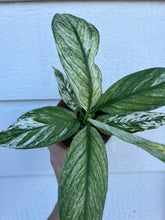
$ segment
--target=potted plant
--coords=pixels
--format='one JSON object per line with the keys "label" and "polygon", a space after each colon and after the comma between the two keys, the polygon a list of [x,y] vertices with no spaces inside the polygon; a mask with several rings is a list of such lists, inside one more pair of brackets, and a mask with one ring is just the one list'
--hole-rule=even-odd
{"label": "potted plant", "polygon": [[58,70],[54,68],[54,72],[57,79],[59,92],[64,102],[62,106],[50,106],[37,109],[30,111],[23,115],[12,125],[7,130],[0,132],[0,146],[18,149],[28,149],[46,147],[63,141],[69,148],[64,163],[59,182],[58,198],[59,206],[59,214],[61,220],[79,219],[94,220],[101,220],[102,218],[108,183],[108,165],[106,152],[103,138],[109,136],[113,135],[129,143],[134,144],[143,149],[162,161],[165,162],[165,145],[150,141],[133,134],[133,133],[150,129],[154,129],[165,124],[165,114],[150,111],[165,105],[165,68],[153,68],[140,71],[126,76],[110,86],[106,92],[102,95],[102,75],[94,60],[98,50],[99,42],[99,33],[93,25],[80,18],[67,14],[56,14],[53,19],[52,24],[52,28],[60,60],[64,69],[66,76]]}

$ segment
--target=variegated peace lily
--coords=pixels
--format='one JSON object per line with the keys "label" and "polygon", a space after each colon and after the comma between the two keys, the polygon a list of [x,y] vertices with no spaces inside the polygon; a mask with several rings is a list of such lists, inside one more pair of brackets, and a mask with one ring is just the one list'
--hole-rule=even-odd
{"label": "variegated peace lily", "polygon": [[[56,14],[53,19],[52,24],[52,28],[60,60],[66,75],[64,75],[58,70],[54,68],[54,72],[58,83],[59,92],[61,96],[68,108],[64,108],[52,106],[35,109],[23,115],[12,125],[7,130],[0,133],[0,146],[18,149],[27,149],[45,147],[65,140],[72,136],[73,140],[70,145],[64,164],[59,184],[59,211],[61,220],[101,220],[107,191],[108,179],[108,166],[106,152],[103,140],[99,131],[109,135],[114,135],[126,142],[137,145],[159,159],[165,162],[165,145],[156,143],[133,134],[133,133],[150,129],[154,129],[165,124],[165,114],[149,111],[165,105],[165,68],[153,68],[140,71],[129,75],[119,80],[113,85],[102,95],[102,77],[99,67],[93,62],[97,53],[99,44],[99,33],[93,25],[80,18],[67,14]],[[98,111],[102,116],[97,116]]]}

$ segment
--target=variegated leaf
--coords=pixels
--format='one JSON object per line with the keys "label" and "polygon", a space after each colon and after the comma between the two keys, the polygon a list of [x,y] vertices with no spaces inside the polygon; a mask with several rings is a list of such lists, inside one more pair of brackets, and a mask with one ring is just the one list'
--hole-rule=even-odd
{"label": "variegated leaf", "polygon": [[116,128],[112,126],[110,126],[102,122],[96,120],[90,119],[88,119],[91,123],[99,129],[106,132],[107,133],[115,135],[115,136],[124,141],[129,143],[134,144],[148,152],[157,158],[164,162],[165,162],[165,145],[163,144],[156,143],[133,134],[129,133],[118,128]]}
{"label": "variegated leaf", "polygon": [[108,182],[108,165],[106,151],[103,140],[97,130],[88,124],[88,125],[79,132],[74,138],[72,142],[66,157],[63,167],[60,179],[58,192],[59,196],[58,200],[59,202],[59,206],[60,220],[101,220],[103,212],[107,190]]}
{"label": "variegated leaf", "polygon": [[72,109],[74,111],[78,111],[80,107],[79,104],[79,103],[71,86],[66,76],[64,75],[58,70],[54,68],[53,67],[55,75],[57,80],[59,93],[60,93],[61,97],[65,103],[66,103],[68,107]]}
{"label": "variegated leaf", "polygon": [[74,113],[66,109],[59,107],[49,106],[51,107],[45,107],[33,110],[28,112],[23,115],[12,125],[5,131],[0,132],[0,147],[6,147],[18,149],[27,149],[45,147],[59,142],[69,137],[77,131],[79,127],[79,122]]}
{"label": "variegated leaf", "polygon": [[107,113],[112,114],[122,114],[131,112],[142,111],[147,111],[152,110],[165,105],[165,68],[151,68],[134,73],[127,76],[121,79],[111,86],[103,95],[100,100],[97,110],[99,109]]}
{"label": "variegated leaf", "polygon": [[67,14],[56,14],[53,19],[52,24],[52,28],[58,52],[62,65],[67,75],[71,85],[79,101],[81,106],[87,111],[97,104],[102,92],[102,76],[100,71],[98,67],[94,64],[94,59],[97,53],[99,44],[99,34],[96,28],[91,24],[80,18]]}
{"label": "variegated leaf", "polygon": [[137,132],[151,129],[155,129],[161,126],[165,125],[165,115],[164,113],[150,112],[133,112],[135,113],[131,113],[120,115],[108,115],[110,114],[103,115],[98,117],[97,120],[103,122],[107,124],[121,129],[127,131],[131,133],[133,133]]}

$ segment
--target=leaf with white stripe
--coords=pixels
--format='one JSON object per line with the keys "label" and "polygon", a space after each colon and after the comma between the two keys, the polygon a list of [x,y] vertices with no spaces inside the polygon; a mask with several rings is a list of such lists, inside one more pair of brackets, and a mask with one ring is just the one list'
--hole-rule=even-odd
{"label": "leaf with white stripe", "polygon": [[80,107],[79,104],[79,103],[71,86],[66,76],[64,75],[58,70],[54,68],[52,69],[54,69],[54,73],[56,77],[58,85],[58,89],[61,96],[61,97],[65,103],[66,103],[68,107],[72,109],[74,111],[78,111]]}
{"label": "leaf with white stripe", "polygon": [[59,202],[59,206],[60,220],[85,220],[101,220],[103,212],[107,190],[108,182],[108,165],[106,151],[103,140],[97,130],[89,125],[88,125],[80,131],[74,138],[72,142],[66,157],[63,167],[60,179],[59,186],[59,196],[58,200]]}
{"label": "leaf with white stripe", "polygon": [[122,114],[131,112],[142,111],[147,111],[152,110],[165,105],[165,68],[161,68],[153,68],[140,71],[126,76],[118,81],[109,88],[102,96],[100,100],[98,105],[97,110],[99,109],[107,113],[112,114]]}
{"label": "leaf with white stripe", "polygon": [[0,132],[0,147],[6,147],[18,149],[29,149],[34,148],[47,147],[51,145],[59,142],[66,139],[74,134],[78,130],[79,126],[79,122],[74,113],[66,109],[60,107],[48,106],[50,107],[45,107],[33,110],[28,112],[23,115],[12,125],[5,131]]}
{"label": "leaf with white stripe", "polygon": [[99,34],[96,28],[91,24],[80,18],[67,14],[56,14],[53,19],[52,24],[52,28],[58,52],[62,65],[73,89],[81,105],[85,110],[89,111],[92,107],[96,105],[102,93],[102,77],[101,73],[99,69],[94,62],[94,59],[97,53],[99,44]]}
{"label": "leaf with white stripe", "polygon": [[122,115],[108,115],[110,114],[103,115],[98,117],[97,120],[103,122],[107,124],[121,129],[129,132],[132,133],[138,132],[146,130],[155,129],[161,126],[165,125],[165,115],[164,113],[150,112],[133,112],[135,113],[130,113]]}
{"label": "leaf with white stripe", "polygon": [[102,131],[103,131],[107,134],[114,135],[120,139],[131,144],[133,144],[141,148],[157,158],[164,162],[165,162],[165,145],[154,142],[132,134],[115,127],[111,126],[99,121],[91,119],[88,119],[92,124]]}

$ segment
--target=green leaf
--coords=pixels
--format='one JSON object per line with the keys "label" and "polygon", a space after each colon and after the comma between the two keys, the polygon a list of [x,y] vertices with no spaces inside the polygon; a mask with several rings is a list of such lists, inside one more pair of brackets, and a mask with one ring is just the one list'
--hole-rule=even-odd
{"label": "green leaf", "polygon": [[142,71],[131,74],[121,79],[111,86],[103,95],[100,100],[99,104],[97,108],[107,113],[112,114],[121,114],[130,112],[141,111],[148,111],[165,105],[165,68],[153,68],[149,69],[143,70]]}
{"label": "green leaf", "polygon": [[55,107],[51,106],[49,107],[45,107],[33,110],[28,112],[23,115],[12,125],[5,131],[0,132],[0,147],[6,147],[18,149],[27,149],[45,147],[59,142],[68,138],[78,130],[79,126],[79,122],[74,113],[66,109],[59,107]]}
{"label": "green leaf", "polygon": [[99,44],[99,34],[96,28],[91,24],[80,18],[67,14],[56,14],[53,19],[52,24],[52,28],[58,52],[62,65],[73,89],[81,105],[85,110],[89,111],[92,107],[96,105],[102,93],[102,78],[101,73],[98,67],[94,63],[94,59],[97,53]]}
{"label": "green leaf", "polygon": [[138,136],[127,132],[122,130],[108,125],[104,123],[100,122],[96,120],[90,119],[88,119],[93,125],[102,130],[106,132],[107,133],[115,135],[115,136],[124,141],[129,143],[134,144],[148,152],[157,158],[165,162],[165,145],[157,143],[151,141]]}
{"label": "green leaf", "polygon": [[66,157],[62,171],[59,184],[59,196],[58,200],[59,202],[59,206],[60,220],[71,220],[75,219],[84,220],[101,220],[103,212],[107,190],[108,180],[108,168],[107,157],[105,148],[104,143],[100,135],[97,130],[89,125],[88,125],[80,131],[74,138],[72,142]]}
{"label": "green leaf", "polygon": [[164,113],[150,112],[132,112],[134,113],[130,113],[121,115],[112,115],[108,114],[104,115],[98,117],[97,120],[103,122],[107,124],[121,129],[127,131],[131,133],[133,133],[137,132],[151,129],[155,129],[161,126],[165,125],[165,115]]}
{"label": "green leaf", "polygon": [[57,81],[58,85],[58,89],[61,96],[63,100],[67,105],[70,108],[74,111],[78,111],[80,107],[79,108],[79,103],[71,86],[66,76],[64,75],[58,70],[54,68],[53,67],[54,71]]}

